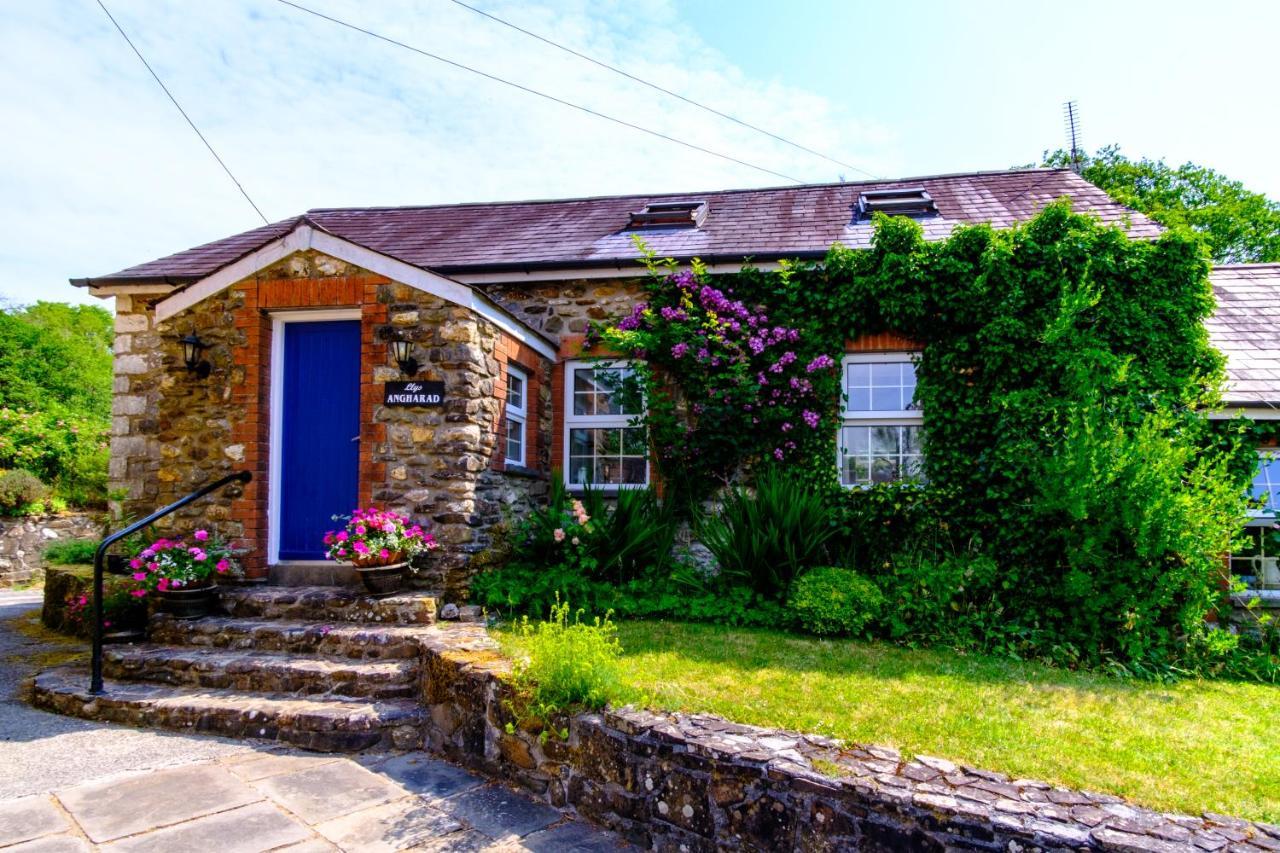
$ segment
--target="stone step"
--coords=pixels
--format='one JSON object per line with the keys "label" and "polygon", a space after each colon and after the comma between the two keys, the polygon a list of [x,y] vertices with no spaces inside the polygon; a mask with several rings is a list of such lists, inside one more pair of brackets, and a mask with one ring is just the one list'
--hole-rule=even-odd
{"label": "stone step", "polygon": [[210,647],[239,650],[278,651],[300,654],[369,660],[416,659],[420,657],[419,640],[439,630],[430,626],[390,626],[343,622],[323,623],[281,619],[272,620],[234,617],[208,617],[196,620],[179,620],[160,613],[151,619],[151,642],[161,645]]}
{"label": "stone step", "polygon": [[435,623],[442,595],[436,592],[410,591],[384,597],[371,597],[359,588],[332,586],[227,586],[219,589],[222,610],[226,615],[238,617],[410,625],[424,625]]}
{"label": "stone step", "polygon": [[41,673],[32,681],[31,700],[36,707],[80,718],[202,733],[277,741],[320,752],[353,752],[368,749],[420,749],[423,745],[424,712],[415,700],[371,700],[310,697],[306,698],[237,692],[233,690],[174,686],[107,680],[103,695],[88,694],[89,672],[83,667],[61,667]]}
{"label": "stone step", "polygon": [[325,695],[374,699],[413,698],[419,695],[419,665],[415,659],[402,659],[366,661],[294,655],[289,653],[188,646],[162,646],[150,644],[107,648],[104,654],[104,674],[113,679],[255,692],[315,696]]}

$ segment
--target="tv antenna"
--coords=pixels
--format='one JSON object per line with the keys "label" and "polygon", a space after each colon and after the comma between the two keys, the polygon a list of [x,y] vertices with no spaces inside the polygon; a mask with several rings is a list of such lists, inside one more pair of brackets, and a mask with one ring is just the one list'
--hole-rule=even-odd
{"label": "tv antenna", "polygon": [[1064,117],[1070,154],[1071,166],[1072,170],[1078,174],[1082,172],[1082,162],[1084,154],[1081,143],[1079,108],[1076,101],[1069,101],[1064,104]]}

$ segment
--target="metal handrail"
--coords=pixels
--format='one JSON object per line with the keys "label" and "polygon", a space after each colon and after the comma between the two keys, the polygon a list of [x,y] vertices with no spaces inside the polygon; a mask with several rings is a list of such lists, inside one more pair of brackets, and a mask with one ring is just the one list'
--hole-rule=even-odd
{"label": "metal handrail", "polygon": [[233,482],[247,483],[252,480],[252,472],[242,471],[219,479],[154,512],[150,515],[104,538],[97,548],[94,555],[93,601],[92,668],[90,694],[99,695],[104,692],[102,670],[102,663],[104,620],[104,559],[107,549],[116,542],[152,524],[156,521]]}

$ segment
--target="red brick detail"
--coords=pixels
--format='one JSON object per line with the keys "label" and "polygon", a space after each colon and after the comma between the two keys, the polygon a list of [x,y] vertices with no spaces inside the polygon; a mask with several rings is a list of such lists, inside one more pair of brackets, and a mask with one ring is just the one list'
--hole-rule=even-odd
{"label": "red brick detail", "polygon": [[386,481],[386,464],[375,460],[376,446],[386,441],[386,424],[374,422],[374,414],[382,399],[382,385],[374,381],[375,367],[390,365],[386,341],[375,340],[375,328],[388,322],[388,306],[377,301],[377,286],[386,279],[364,285],[361,300],[362,309],[360,418],[361,430],[358,495],[361,505],[373,504],[374,487]]}
{"label": "red brick detail", "polygon": [[377,303],[377,285],[389,282],[384,276],[358,275],[323,278],[247,280],[235,286],[243,295],[243,303],[234,313],[233,324],[243,335],[243,343],[234,351],[234,364],[243,371],[243,379],[232,387],[232,402],[243,415],[232,425],[231,442],[244,447],[244,460],[237,467],[253,472],[253,480],[245,487],[242,495],[231,502],[230,517],[244,528],[240,543],[247,551],[243,561],[248,578],[262,578],[267,572],[270,412],[270,387],[272,322],[269,311],[277,310],[362,308],[361,397],[362,432],[359,493],[362,501],[366,500],[374,482],[382,481],[382,466],[372,463],[373,442],[384,440],[382,424],[373,424],[370,394],[377,395],[372,383],[373,366],[386,362],[385,345],[372,343],[372,325],[379,316],[385,321],[386,307]]}
{"label": "red brick detail", "polygon": [[876,334],[864,335],[852,340],[846,341],[845,349],[846,353],[919,351],[923,349],[923,345],[906,337],[893,332],[882,332]]}

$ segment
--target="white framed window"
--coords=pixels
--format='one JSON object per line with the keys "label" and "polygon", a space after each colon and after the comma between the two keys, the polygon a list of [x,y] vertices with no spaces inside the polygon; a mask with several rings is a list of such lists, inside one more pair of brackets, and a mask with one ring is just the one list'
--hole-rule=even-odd
{"label": "white framed window", "polygon": [[507,465],[526,466],[527,382],[527,375],[523,370],[509,365],[507,369],[507,389],[505,411],[505,461]]}
{"label": "white framed window", "polygon": [[566,485],[571,488],[589,485],[605,489],[646,486],[649,481],[648,451],[646,429],[637,422],[644,413],[643,402],[626,383],[633,372],[626,361],[569,361],[565,367],[565,399],[564,474]]}
{"label": "white framed window", "polygon": [[1262,500],[1262,506],[1254,510],[1254,514],[1264,518],[1273,519],[1280,515],[1280,450],[1259,450],[1259,465],[1252,482],[1250,491],[1251,497]]}
{"label": "white framed window", "polygon": [[1244,545],[1230,556],[1231,571],[1253,589],[1271,590],[1280,589],[1280,557],[1275,553],[1274,542],[1269,534],[1280,513],[1280,451],[1271,448],[1258,451],[1259,463],[1249,489],[1250,497],[1261,501],[1263,505],[1250,509],[1244,532],[1246,540]]}
{"label": "white framed window", "polygon": [[843,420],[838,441],[840,480],[844,486],[859,487],[910,479],[923,480],[922,428],[924,415],[915,403],[917,352],[848,354],[843,361]]}

